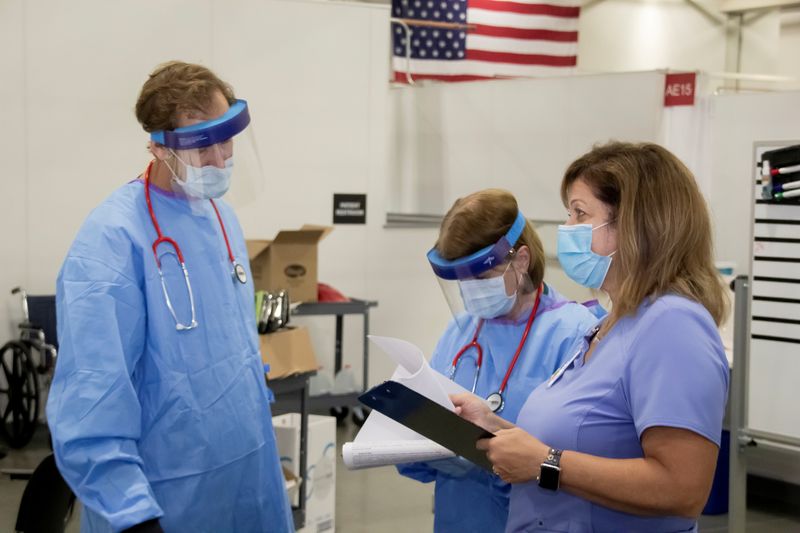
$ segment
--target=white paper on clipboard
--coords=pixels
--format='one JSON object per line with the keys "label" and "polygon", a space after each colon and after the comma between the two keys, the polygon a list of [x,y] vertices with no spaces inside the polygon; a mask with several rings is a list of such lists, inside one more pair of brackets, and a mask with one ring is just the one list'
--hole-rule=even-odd
{"label": "white paper on clipboard", "polygon": [[[454,457],[454,453],[386,416],[376,411],[372,411],[354,440],[343,445],[342,454],[346,466],[350,469],[364,468]],[[421,349],[409,342],[395,338],[369,335],[369,340],[389,356],[398,366],[390,379],[396,381],[421,394],[452,411],[454,407],[449,398],[450,394],[468,393],[469,391],[430,367]]]}

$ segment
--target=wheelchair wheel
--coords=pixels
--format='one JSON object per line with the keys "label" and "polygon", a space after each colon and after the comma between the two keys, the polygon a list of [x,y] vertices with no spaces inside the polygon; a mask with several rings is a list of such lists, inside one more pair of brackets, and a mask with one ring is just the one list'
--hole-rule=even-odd
{"label": "wheelchair wheel", "polygon": [[39,383],[29,347],[18,341],[10,341],[0,349],[0,407],[2,411],[2,420],[0,420],[0,435],[14,448],[20,448],[26,445],[31,439],[35,431],[38,419],[40,399]]}

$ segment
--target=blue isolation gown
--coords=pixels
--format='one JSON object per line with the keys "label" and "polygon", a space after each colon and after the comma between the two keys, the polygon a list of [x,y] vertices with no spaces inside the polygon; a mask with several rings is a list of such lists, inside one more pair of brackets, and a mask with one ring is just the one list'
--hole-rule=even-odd
{"label": "blue isolation gown", "polygon": [[[193,208],[182,198],[151,186],[152,205],[163,234],[173,238],[182,250],[193,290],[198,328],[179,332],[166,304],[151,246],[157,235],[147,210],[143,182],[136,180],[120,188],[89,215],[69,251],[57,281],[59,358],[46,410],[59,471],[83,504],[82,532],[118,531],[157,517],[165,531],[220,532],[285,532],[294,530],[277,451],[255,323],[254,296],[244,238],[235,215],[225,203],[217,202],[234,256],[247,270],[248,283],[233,282],[231,265],[219,223],[209,202],[194,202]],[[169,295],[180,322],[189,323],[191,312],[183,274],[170,246],[158,247]]]}
{"label": "blue isolation gown", "polygon": [[[571,350],[598,321],[593,312],[583,305],[568,301],[549,286],[545,286],[538,311],[523,350],[511,374],[504,395],[505,405],[499,415],[514,423],[522,406],[534,389],[552,375],[571,354]],[[437,468],[435,462],[398,465],[401,474],[423,482],[435,481],[434,529],[437,533],[498,532],[505,530],[508,513],[510,486],[490,473],[472,464],[465,472],[449,468]],[[483,364],[475,393],[484,398],[498,390],[521,339],[528,319],[527,315],[517,321],[495,319],[486,321],[478,339],[484,350]],[[469,326],[462,330],[453,320],[438,343],[430,362],[431,367],[447,376],[454,357],[462,347],[472,340],[478,320],[473,318]],[[475,349],[464,354],[454,379],[466,389],[471,390],[475,373]]]}

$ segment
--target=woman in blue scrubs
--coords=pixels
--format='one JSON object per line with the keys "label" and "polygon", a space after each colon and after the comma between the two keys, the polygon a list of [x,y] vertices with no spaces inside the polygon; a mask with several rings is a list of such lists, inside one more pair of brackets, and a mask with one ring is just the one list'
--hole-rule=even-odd
{"label": "woman in blue scrubs", "polygon": [[144,84],[136,107],[137,117],[150,138],[152,160],[141,177],[118,188],[87,217],[68,253],[57,280],[57,311],[60,351],[47,409],[56,461],[61,474],[83,504],[82,532],[291,532],[293,525],[278,457],[253,310],[254,295],[242,231],[233,210],[219,198],[229,189],[233,159],[243,151],[242,132],[250,122],[246,101],[236,100],[230,87],[203,66],[174,62],[160,66]]}
{"label": "woman in blue scrubs", "polygon": [[[515,421],[522,405],[532,390],[555,371],[571,353],[571,349],[598,320],[586,307],[567,300],[543,281],[545,259],[541,243],[534,229],[521,213],[514,197],[506,191],[491,189],[472,194],[457,201],[444,218],[436,245],[428,254],[429,261],[442,286],[454,316],[437,345],[429,364],[488,402],[504,420]],[[507,521],[509,484],[461,458],[398,466],[402,474],[423,482],[435,482],[435,532],[501,532]]]}
{"label": "woman in blue scrubs", "polygon": [[565,272],[581,285],[606,291],[614,304],[608,317],[587,335],[565,364],[527,398],[515,425],[493,415],[484,406],[464,395],[453,398],[461,414],[497,435],[478,442],[502,479],[513,484],[507,531],[630,532],[676,532],[697,530],[696,520],[708,497],[716,464],[728,387],[728,366],[717,328],[728,310],[725,289],[713,265],[711,227],[706,204],[689,170],[670,152],[654,144],[611,143],[594,149],[571,164],[562,183],[562,196],[569,213],[568,224],[559,228],[558,255]]}

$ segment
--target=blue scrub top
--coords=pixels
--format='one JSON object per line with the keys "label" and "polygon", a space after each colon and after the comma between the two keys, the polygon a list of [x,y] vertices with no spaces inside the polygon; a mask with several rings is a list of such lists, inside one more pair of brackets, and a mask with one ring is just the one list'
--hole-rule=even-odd
{"label": "blue scrub top", "polygon": [[[224,202],[217,202],[233,252],[248,273],[247,284],[235,283],[220,225],[209,202],[197,202],[193,207],[180,197],[151,187],[153,208],[164,235],[176,240],[184,256],[192,287],[199,327],[179,332],[165,302],[152,248],[156,233],[147,209],[142,181],[134,181],[117,190],[88,216],[72,245],[57,280],[57,311],[60,352],[46,411],[58,468],[83,505],[82,532],[115,532],[158,516],[165,531],[293,531],[293,525],[278,457],[253,310],[254,296],[243,233],[233,212]],[[191,313],[182,271],[169,246],[159,248],[165,282],[179,319],[186,324]]]}
{"label": "blue scrub top", "polygon": [[[716,325],[707,310],[699,304],[679,296],[667,295],[641,306],[635,315],[620,320],[597,345],[589,361],[584,364],[583,356],[589,345],[588,336],[572,354],[576,356],[563,373],[534,391],[520,411],[517,424],[549,446],[609,458],[640,458],[644,456],[640,441],[642,433],[650,427],[663,426],[688,429],[719,445],[729,380],[728,364]],[[679,517],[643,517],[613,510],[562,491],[553,492],[541,488],[533,481],[512,486],[507,532],[555,531],[582,532],[656,531],[661,532],[693,531],[696,520]]]}
{"label": "blue scrub top", "polygon": [[[598,321],[587,307],[567,300],[550,286],[546,286],[526,343],[511,374],[504,394],[505,408],[498,414],[507,420],[514,422],[520,409],[530,393],[559,367],[585,332]],[[476,532],[503,531],[508,515],[508,495],[511,487],[489,472],[470,464],[468,472],[446,473],[425,463],[411,463],[397,467],[401,474],[423,482],[435,481],[435,516],[434,529],[437,533],[450,532]],[[478,340],[484,351],[483,365],[475,393],[484,398],[498,390],[521,339],[528,319],[527,315],[517,321],[495,319],[485,321]],[[448,375],[454,357],[463,346],[471,342],[479,320],[472,317],[467,328],[460,328],[456,321],[452,321],[438,343],[430,362],[431,367],[443,374]],[[475,373],[475,349],[471,350],[463,355],[454,381],[471,391]]]}

